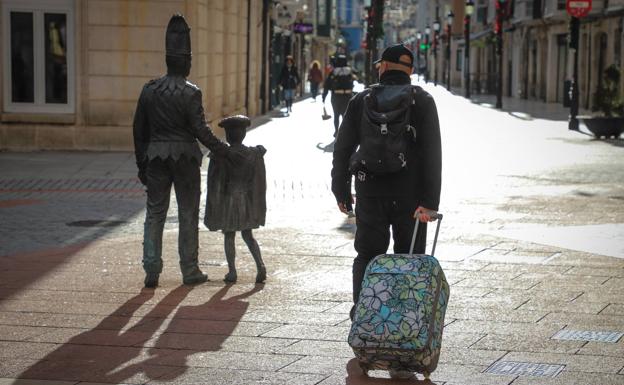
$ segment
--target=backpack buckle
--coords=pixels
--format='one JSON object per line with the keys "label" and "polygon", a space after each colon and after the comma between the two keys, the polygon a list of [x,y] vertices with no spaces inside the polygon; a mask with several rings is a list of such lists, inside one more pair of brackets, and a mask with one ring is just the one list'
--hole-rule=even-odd
{"label": "backpack buckle", "polygon": [[380,130],[382,135],[386,135],[388,132],[387,123],[382,123],[380,127]]}

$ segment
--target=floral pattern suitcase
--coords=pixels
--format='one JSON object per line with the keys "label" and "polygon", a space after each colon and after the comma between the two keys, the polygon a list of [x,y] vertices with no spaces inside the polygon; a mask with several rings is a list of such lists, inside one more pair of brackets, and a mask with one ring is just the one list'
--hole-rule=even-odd
{"label": "floral pattern suitcase", "polygon": [[[421,254],[385,254],[375,257],[367,266],[348,341],[365,373],[373,369],[405,371],[421,373],[427,378],[436,369],[440,352],[445,313],[450,293],[449,286],[439,262],[433,257],[442,215],[438,213],[438,223],[431,255]],[[417,230],[415,228],[410,249],[413,250]]]}

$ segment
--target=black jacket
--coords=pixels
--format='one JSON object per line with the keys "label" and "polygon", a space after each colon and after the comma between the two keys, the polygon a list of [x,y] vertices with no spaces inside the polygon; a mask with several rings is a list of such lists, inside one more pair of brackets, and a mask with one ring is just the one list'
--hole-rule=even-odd
{"label": "black jacket", "polygon": [[133,128],[136,162],[140,169],[144,169],[147,161],[159,157],[163,159],[172,158],[176,160],[182,155],[198,160],[201,165],[202,155],[197,139],[211,151],[222,155],[227,149],[227,145],[218,139],[207,124],[204,115],[201,90],[183,77],[167,75],[149,82],[144,87],[139,98],[134,118]]}
{"label": "black jacket", "polygon": [[297,68],[293,65],[289,69],[287,65],[284,65],[281,70],[278,82],[284,89],[295,89],[300,83],[300,79]]}
{"label": "black jacket", "polygon": [[[432,210],[438,210],[441,186],[441,138],[437,111],[434,99],[419,87],[411,114],[411,125],[416,128],[417,138],[415,142],[410,142],[407,152],[407,167],[402,171],[384,176],[367,176],[363,182],[356,178],[355,188],[357,196],[368,197],[413,197],[419,205]],[[350,197],[351,175],[349,171],[350,158],[357,148],[360,140],[360,125],[363,114],[363,102],[370,89],[368,89],[351,98],[334,147],[332,175],[332,190],[338,202],[347,202]],[[390,70],[381,75],[380,85],[397,85],[410,84],[410,77],[401,71]]]}

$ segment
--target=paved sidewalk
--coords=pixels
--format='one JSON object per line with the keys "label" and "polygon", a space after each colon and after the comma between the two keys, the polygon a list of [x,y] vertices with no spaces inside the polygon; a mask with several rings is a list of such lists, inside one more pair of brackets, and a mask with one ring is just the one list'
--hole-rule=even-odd
{"label": "paved sidewalk", "polygon": [[[249,142],[267,143],[268,199],[268,226],[255,232],[270,274],[265,285],[254,285],[255,268],[251,257],[238,237],[239,284],[226,286],[221,280],[227,269],[220,233],[200,231],[200,260],[212,281],[195,287],[182,286],[177,260],[177,224],[175,204],[169,213],[164,242],[165,268],[157,290],[143,289],[140,263],[144,198],[136,180],[132,153],[0,153],[0,232],[0,384],[57,385],[105,383],[132,384],[394,384],[383,371],[372,372],[373,379],[363,377],[346,342],[349,325],[354,222],[336,211],[326,175],[331,156],[331,124],[316,127],[320,104],[304,100],[296,104],[290,118],[272,117],[249,134]],[[543,229],[593,225],[619,229],[624,220],[622,193],[621,148],[563,131],[558,127],[502,124],[482,132],[473,125],[471,135],[445,115],[445,184],[443,233],[436,253],[452,286],[440,363],[429,382],[420,378],[399,382],[404,384],[475,385],[623,385],[624,376],[624,260],[613,246],[607,255],[552,242]],[[287,167],[292,156],[302,156],[322,171]],[[520,164],[508,163],[505,154],[516,157],[527,145],[535,151]],[[606,176],[597,175],[592,165],[604,162],[620,167]],[[458,100],[433,92],[440,109]],[[570,148],[583,156],[583,162],[560,158]],[[288,138],[294,148],[278,148],[286,133],[298,130]],[[478,110],[474,113],[486,120],[497,111]],[[477,178],[481,184],[467,184],[468,177]],[[481,139],[489,136],[495,138],[491,145]],[[592,199],[574,192],[592,193]],[[538,243],[534,234],[544,235]]]}

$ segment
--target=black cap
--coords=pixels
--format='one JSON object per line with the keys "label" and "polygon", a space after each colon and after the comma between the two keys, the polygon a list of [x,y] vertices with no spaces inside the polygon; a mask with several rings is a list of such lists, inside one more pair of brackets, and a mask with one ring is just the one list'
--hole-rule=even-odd
{"label": "black cap", "polygon": [[[413,59],[414,61],[413,53],[406,47],[402,44],[397,44],[387,47],[383,52],[381,58],[374,62],[374,64],[378,64],[382,61],[386,61],[411,67],[413,67]],[[405,56],[403,55],[409,56],[410,60],[408,62],[400,60],[401,56]]]}
{"label": "black cap", "polygon": [[247,116],[241,115],[233,115],[235,116],[230,116],[223,119],[217,124],[226,130],[235,129],[239,129],[246,130],[246,128],[250,126],[251,122]]}
{"label": "black cap", "polygon": [[190,56],[191,52],[190,29],[184,18],[181,14],[174,14],[171,18],[167,27],[166,34],[166,55],[171,56]]}

